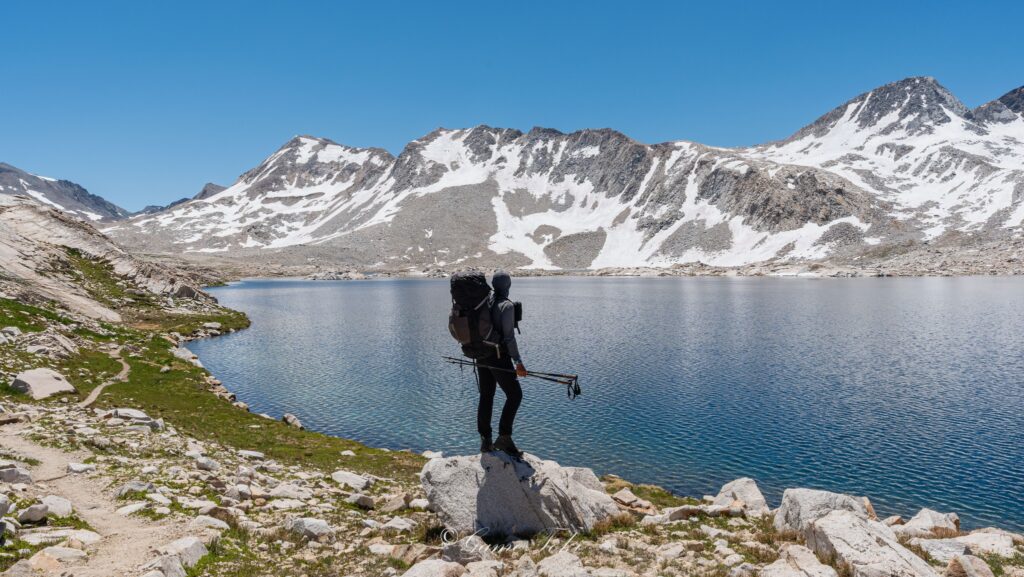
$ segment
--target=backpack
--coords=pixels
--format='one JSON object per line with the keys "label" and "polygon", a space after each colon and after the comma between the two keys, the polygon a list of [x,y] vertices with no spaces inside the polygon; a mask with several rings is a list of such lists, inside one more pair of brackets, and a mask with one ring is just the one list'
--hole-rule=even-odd
{"label": "backpack", "polygon": [[452,307],[449,317],[449,332],[461,346],[463,354],[468,358],[478,359],[500,354],[500,346],[491,315],[492,302],[491,289],[484,274],[480,272],[469,271],[453,273],[450,280],[450,288],[452,300]]}

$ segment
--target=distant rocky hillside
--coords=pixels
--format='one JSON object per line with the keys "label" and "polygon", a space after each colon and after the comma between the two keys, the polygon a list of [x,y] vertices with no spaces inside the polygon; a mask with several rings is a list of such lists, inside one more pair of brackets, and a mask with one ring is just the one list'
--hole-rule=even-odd
{"label": "distant rocky hillside", "polygon": [[148,305],[155,310],[193,308],[197,305],[214,303],[185,272],[166,266],[140,261],[113,243],[89,224],[54,209],[39,205],[23,197],[0,197],[0,296],[17,297],[28,300],[54,301],[76,313],[104,321],[122,321],[119,309],[130,303],[134,308]]}
{"label": "distant rocky hillside", "polygon": [[88,221],[115,220],[129,216],[129,212],[92,193],[74,182],[35,175],[24,171],[5,163],[0,162],[0,196],[10,196],[19,195],[26,196],[37,202],[63,211]]}
{"label": "distant rocky hillside", "polygon": [[932,243],[995,242],[1019,237],[1024,214],[1024,125],[1022,88],[971,111],[932,78],[909,78],[858,96],[781,142],[740,149],[717,148],[683,141],[646,146],[612,130],[585,130],[569,134],[539,127],[527,132],[483,126],[459,130],[440,129],[409,144],[397,158],[381,149],[360,149],[309,136],[296,137],[224,191],[109,226],[104,230],[125,245],[160,253],[207,253],[289,263],[326,262],[392,269],[483,264],[548,269],[656,266],[695,262],[724,266],[779,260],[854,259]]}

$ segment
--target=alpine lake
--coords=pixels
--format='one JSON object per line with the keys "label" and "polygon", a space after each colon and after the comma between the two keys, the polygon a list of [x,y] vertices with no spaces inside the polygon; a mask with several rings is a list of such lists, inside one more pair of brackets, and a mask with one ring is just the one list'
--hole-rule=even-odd
{"label": "alpine lake", "polygon": [[[579,374],[583,395],[570,401],[562,384],[524,378],[524,398],[514,434],[520,448],[544,458],[662,486],[682,495],[714,494],[723,483],[743,475],[755,478],[773,507],[786,487],[813,487],[870,497],[879,515],[912,515],[922,507],[959,513],[966,528],[992,524],[1019,531],[1024,525],[1024,278],[999,277],[851,279],[514,277],[511,297],[525,304],[519,345],[528,369]],[[451,302],[446,279],[351,281],[249,280],[210,290],[224,305],[246,312],[253,321],[250,329],[188,344],[205,366],[256,413],[297,415],[307,428],[386,448],[471,453],[480,447],[475,428],[476,382],[472,371],[442,362],[442,355],[460,356],[446,325]],[[499,391],[495,403],[495,424],[504,398]]]}

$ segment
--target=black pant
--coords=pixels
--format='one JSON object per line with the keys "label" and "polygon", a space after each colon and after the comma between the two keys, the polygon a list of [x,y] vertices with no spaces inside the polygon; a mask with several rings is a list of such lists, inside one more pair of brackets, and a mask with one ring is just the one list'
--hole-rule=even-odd
{"label": "black pant", "polygon": [[479,365],[491,366],[505,370],[494,370],[481,366],[477,367],[479,382],[480,396],[477,417],[479,435],[491,437],[491,421],[496,384],[500,386],[506,397],[506,401],[501,414],[498,431],[498,435],[511,435],[514,420],[522,399],[522,391],[511,360],[508,356],[502,355],[501,359],[494,357],[477,361]]}

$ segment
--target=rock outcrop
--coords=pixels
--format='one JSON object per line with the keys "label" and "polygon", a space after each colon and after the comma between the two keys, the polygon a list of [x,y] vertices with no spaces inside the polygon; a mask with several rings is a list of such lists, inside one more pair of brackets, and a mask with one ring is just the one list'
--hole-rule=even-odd
{"label": "rock outcrop", "polygon": [[480,455],[451,457],[429,460],[421,474],[421,481],[431,508],[449,530],[461,534],[479,533],[490,538],[505,536],[529,536],[561,529],[589,531],[598,521],[617,514],[619,510],[614,501],[603,490],[594,473],[586,469],[563,467],[553,461],[542,460],[529,454],[518,460],[499,452]]}
{"label": "rock outcrop", "polygon": [[924,560],[899,543],[895,535],[890,528],[879,522],[867,519],[851,510],[835,510],[811,522],[804,532],[808,547],[821,557],[832,560],[848,568],[852,577],[938,577],[937,572]]}
{"label": "rock outcrop", "polygon": [[822,563],[811,550],[801,545],[795,544],[789,544],[782,547],[779,552],[779,558],[774,562],[766,566],[758,573],[758,577],[839,577],[835,569]]}
{"label": "rock outcrop", "polygon": [[869,509],[869,502],[864,498],[859,498],[848,495],[821,490],[801,488],[786,489],[781,504],[775,515],[774,526],[777,531],[784,532],[804,532],[812,522],[834,511],[849,511],[862,518],[872,517],[874,512]]}
{"label": "rock outcrop", "polygon": [[15,390],[26,393],[36,400],[44,399],[62,393],[74,393],[78,390],[61,374],[51,369],[39,368],[29,370],[18,374],[11,383],[11,387]]}
{"label": "rock outcrop", "polygon": [[926,508],[921,510],[912,518],[904,524],[893,527],[894,533],[906,537],[953,537],[959,533],[960,525],[959,517],[954,513],[942,513]]}
{"label": "rock outcrop", "polygon": [[727,508],[737,508],[743,511],[747,516],[758,516],[766,514],[770,511],[766,500],[753,479],[747,478],[740,478],[724,485],[711,505]]}

